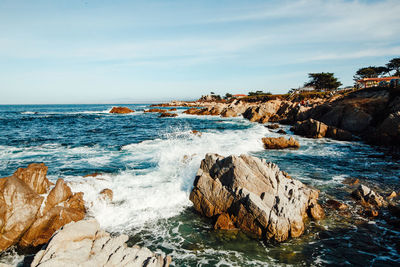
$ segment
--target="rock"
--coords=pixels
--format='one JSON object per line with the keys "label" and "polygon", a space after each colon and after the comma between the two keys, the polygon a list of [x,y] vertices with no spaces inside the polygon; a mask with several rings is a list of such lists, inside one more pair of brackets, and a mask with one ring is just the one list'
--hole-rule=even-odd
{"label": "rock", "polygon": [[312,119],[308,119],[308,120],[300,122],[298,122],[293,126],[293,130],[295,134],[307,137],[314,138],[320,138],[325,137],[326,133],[328,129],[328,126],[321,122]]}
{"label": "rock", "polygon": [[3,178],[0,179],[0,252],[17,243],[21,237],[36,219],[36,215],[40,209],[43,199],[44,198],[40,196],[20,179],[14,176]]}
{"label": "rock", "polygon": [[183,113],[191,115],[194,115],[198,113],[200,109],[196,108],[190,108],[186,110],[183,112]]}
{"label": "rock", "polygon": [[349,141],[353,139],[353,137],[351,133],[345,130],[330,126],[329,126],[325,136],[336,140],[345,141]]}
{"label": "rock", "polygon": [[100,198],[108,202],[112,202],[113,198],[113,191],[111,189],[105,188],[107,189],[103,189],[99,194],[100,194]]}
{"label": "rock", "polygon": [[22,247],[34,247],[46,243],[55,231],[67,223],[83,219],[85,215],[85,210],[82,192],[73,194],[68,186],[62,179],[58,179],[57,183],[47,196],[45,202],[43,197],[38,192],[48,193],[46,189],[50,183],[46,177],[47,167],[42,164],[31,164],[25,169],[21,168],[16,171],[13,176],[0,179],[0,250],[4,250],[10,246],[18,243]]}
{"label": "rock", "polygon": [[261,139],[264,145],[265,149],[276,149],[295,148],[299,148],[300,146],[299,142],[292,137],[291,137],[288,139],[281,137],[273,138],[275,137],[266,137]]}
{"label": "rock", "polygon": [[348,131],[356,133],[359,133],[365,130],[369,125],[372,119],[371,115],[357,108],[353,108],[347,107],[344,112],[340,126],[340,128],[341,128]]}
{"label": "rock", "polygon": [[179,115],[175,113],[171,113],[166,112],[162,113],[159,117],[161,118],[166,117],[176,117]]}
{"label": "rock", "polygon": [[91,177],[96,177],[100,175],[102,175],[102,173],[100,173],[94,172],[96,173],[88,174],[83,176],[84,178]]}
{"label": "rock", "polygon": [[359,179],[355,178],[346,178],[341,182],[344,184],[346,184],[352,186],[359,184]]}
{"label": "rock", "polygon": [[320,220],[324,218],[325,217],[325,213],[323,208],[317,203],[316,204],[315,202],[310,204],[309,211],[310,217],[316,220]]}
{"label": "rock", "polygon": [[275,129],[279,128],[279,125],[277,124],[272,124],[265,126],[270,129]]}
{"label": "rock", "polygon": [[164,267],[169,266],[172,257],[157,255],[146,248],[142,248],[138,246],[128,247],[126,243],[128,240],[128,235],[112,236],[107,232],[101,230],[99,224],[95,219],[69,223],[56,232],[48,244],[36,254],[31,265],[32,267],[41,266],[39,267],[56,266],[139,266],[157,266]]}
{"label": "rock", "polygon": [[217,220],[214,226],[214,229],[228,230],[237,229],[230,218],[229,214],[225,213],[219,215]]}
{"label": "rock", "polygon": [[281,129],[277,131],[277,133],[282,134],[287,134],[286,131],[285,131]]}
{"label": "rock", "polygon": [[379,136],[381,140],[380,141],[381,143],[386,142],[387,145],[399,145],[400,143],[400,111],[398,111],[398,112],[390,114],[382,123],[378,128],[377,131]]}
{"label": "rock", "polygon": [[192,130],[191,133],[196,136],[200,136],[198,137],[202,136],[202,133],[196,130]]}
{"label": "rock", "polygon": [[266,239],[273,239],[277,241],[285,241],[288,237],[299,237],[304,231],[303,218],[307,217],[309,213],[313,213],[316,217],[321,217],[321,208],[317,202],[319,191],[309,188],[299,181],[286,177],[284,173],[279,170],[278,166],[272,163],[267,163],[264,159],[260,159],[247,155],[223,157],[216,154],[207,154],[202,161],[194,182],[194,187],[190,195],[190,199],[198,212],[207,217],[211,217],[228,214],[234,225],[249,234]]}
{"label": "rock", "polygon": [[110,111],[109,113],[125,114],[129,113],[133,113],[134,111],[126,107],[113,107]]}
{"label": "rock", "polygon": [[163,113],[167,111],[168,110],[162,109],[152,108],[154,109],[145,110],[144,113]]}
{"label": "rock", "polygon": [[329,199],[326,203],[326,206],[336,210],[344,210],[348,209],[348,206],[345,204],[333,199]]}
{"label": "rock", "polygon": [[48,168],[43,163],[37,164],[39,163],[32,163],[26,168],[18,168],[16,172],[12,176],[17,177],[20,179],[34,191],[39,194],[43,194],[47,192],[51,183],[50,183],[46,177],[47,172]]}
{"label": "rock", "polygon": [[389,200],[397,197],[397,193],[394,191],[392,191],[391,194],[386,197],[386,199],[388,199]]}
{"label": "rock", "polygon": [[378,194],[366,186],[362,185],[359,185],[359,186],[356,190],[352,192],[352,196],[363,203],[371,205],[377,207],[381,207],[387,204],[383,197]]}
{"label": "rock", "polygon": [[380,214],[379,213],[377,210],[373,209],[367,209],[364,211],[364,215],[368,217],[376,217]]}
{"label": "rock", "polygon": [[177,108],[172,108],[170,109],[168,110],[170,111],[177,111]]}

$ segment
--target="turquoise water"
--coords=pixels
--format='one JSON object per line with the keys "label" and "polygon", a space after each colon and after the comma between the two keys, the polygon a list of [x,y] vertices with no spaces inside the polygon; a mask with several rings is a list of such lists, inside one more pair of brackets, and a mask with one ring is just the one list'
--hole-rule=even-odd
{"label": "turquoise water", "polygon": [[[125,105],[137,111],[132,114],[120,115],[107,113],[114,105],[22,105],[18,106],[0,106],[0,177],[9,176],[18,168],[33,162],[43,162],[49,167],[48,176],[53,181],[60,177],[70,182],[73,191],[83,191],[90,216],[97,218],[102,226],[109,231],[117,233],[127,233],[131,238],[129,242],[147,246],[153,250],[170,254],[173,258],[173,266],[239,266],[294,265],[315,266],[338,265],[378,266],[386,264],[399,264],[400,233],[389,214],[385,212],[375,220],[366,219],[358,215],[357,208],[349,196],[350,189],[341,182],[346,178],[356,177],[363,183],[389,193],[393,190],[399,191],[400,166],[399,162],[364,144],[357,142],[342,142],[325,139],[317,140],[296,137],[302,146],[299,150],[267,151],[262,148],[261,138],[265,136],[280,136],[261,125],[239,118],[225,118],[182,114],[183,109],[178,109],[179,116],[174,118],[158,118],[158,114],[142,112],[149,105]],[[194,178],[202,158],[209,152],[225,155],[247,153],[275,162],[293,177],[321,190],[321,202],[332,197],[351,205],[350,215],[327,210],[328,218],[319,222],[309,222],[305,233],[302,237],[279,244],[266,243],[248,238],[240,232],[213,231],[211,222],[195,213],[188,198]],[[106,203],[98,199],[98,193],[105,188],[111,188],[114,193],[114,202]],[[23,256],[12,250],[0,256],[0,261],[17,263]],[[95,178],[82,177],[93,172],[103,173]],[[202,132],[201,137],[191,134],[192,129]],[[289,127],[282,126],[287,132]]]}

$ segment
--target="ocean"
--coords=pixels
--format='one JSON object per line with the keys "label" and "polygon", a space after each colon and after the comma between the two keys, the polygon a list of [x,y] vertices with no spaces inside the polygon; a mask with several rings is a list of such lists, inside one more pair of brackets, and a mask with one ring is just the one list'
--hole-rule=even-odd
{"label": "ocean", "polygon": [[[311,139],[295,136],[302,148],[296,150],[265,150],[260,139],[266,136],[281,136],[263,125],[250,122],[242,118],[223,118],[215,116],[196,116],[183,114],[184,108],[177,108],[178,118],[159,118],[159,113],[143,113],[150,106],[143,104],[124,105],[136,111],[130,114],[108,114],[113,105],[0,105],[0,177],[10,176],[18,168],[36,162],[48,165],[48,178],[54,182],[60,177],[68,181],[73,191],[83,191],[89,217],[95,217],[104,229],[113,233],[124,233],[130,235],[129,244],[145,246],[156,252],[170,254],[173,259],[172,266],[256,266],[279,265],[314,266],[343,265],[378,266],[400,263],[400,231],[392,217],[386,212],[374,219],[362,217],[350,196],[351,190],[342,182],[348,178],[358,178],[360,182],[388,194],[392,191],[399,192],[400,162],[379,150],[361,142],[344,142],[327,139]],[[249,154],[272,161],[294,178],[321,190],[320,199],[323,204],[327,199],[334,198],[349,205],[351,210],[345,214],[327,209],[327,219],[318,222],[310,221],[306,223],[306,231],[301,237],[281,243],[264,242],[252,239],[240,232],[214,230],[210,220],[202,217],[192,209],[189,196],[196,173],[206,153],[216,153],[226,156],[233,154]],[[15,249],[0,254],[0,262],[16,264],[25,256]],[[99,200],[98,193],[106,187],[114,191],[113,203],[109,203]],[[92,173],[102,173],[95,177],[82,177]],[[192,130],[200,131],[202,136],[192,135]],[[289,126],[280,126],[290,134]]]}

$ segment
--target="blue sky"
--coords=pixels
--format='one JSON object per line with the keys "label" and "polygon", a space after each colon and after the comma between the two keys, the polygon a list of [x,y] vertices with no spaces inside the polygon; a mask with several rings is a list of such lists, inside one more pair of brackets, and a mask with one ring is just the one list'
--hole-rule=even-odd
{"label": "blue sky", "polygon": [[113,103],[157,101],[175,99],[194,99],[211,91],[223,95],[227,93],[244,93],[257,90],[284,93],[303,84],[309,72],[333,72],[344,85],[351,85],[353,75],[358,68],[371,65],[385,65],[391,58],[400,56],[400,0],[376,1],[311,0],[305,1],[108,1],[79,0],[36,1],[0,0],[0,104],[81,103]]}

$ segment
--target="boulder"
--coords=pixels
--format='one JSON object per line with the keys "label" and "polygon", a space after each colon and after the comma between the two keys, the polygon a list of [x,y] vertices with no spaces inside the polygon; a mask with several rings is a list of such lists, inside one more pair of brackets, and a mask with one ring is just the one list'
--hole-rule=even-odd
{"label": "boulder", "polygon": [[277,132],[277,133],[282,134],[287,134],[286,131],[285,131],[281,129],[280,128]]}
{"label": "boulder", "polygon": [[295,148],[299,148],[300,146],[299,142],[292,137],[291,137],[288,139],[287,139],[283,137],[264,137],[266,138],[262,138],[262,141],[265,149],[276,149]]}
{"label": "boulder", "polygon": [[108,202],[111,202],[113,199],[113,191],[110,189],[106,188],[102,190],[99,194],[100,194],[100,198]]}
{"label": "boulder", "polygon": [[191,133],[196,136],[200,136],[198,137],[202,136],[202,133],[200,131],[196,130],[192,130]]}
{"label": "boulder", "polygon": [[167,111],[168,110],[162,109],[152,108],[154,109],[145,110],[144,113],[163,113]]}
{"label": "boulder", "polygon": [[14,176],[3,178],[0,179],[0,252],[17,243],[21,237],[36,219],[36,216],[41,206],[43,199],[44,198],[40,196],[20,179]]}
{"label": "boulder", "polygon": [[368,187],[364,185],[359,185],[357,189],[352,192],[352,196],[356,199],[360,201],[365,206],[370,206],[379,207],[386,206],[387,202],[384,200],[382,196],[372,190]]}
{"label": "boulder", "polygon": [[219,215],[215,224],[214,225],[214,229],[229,230],[236,229],[236,228],[230,217],[230,215],[226,213],[222,213],[224,214]]}
{"label": "boulder", "polygon": [[279,127],[279,125],[277,124],[272,124],[265,126],[270,129],[278,129]]}
{"label": "boulder", "polygon": [[329,126],[325,136],[336,140],[345,141],[349,141],[353,139],[353,137],[351,133],[345,130],[330,126]]}
{"label": "boulder", "polygon": [[314,138],[320,138],[325,137],[328,127],[327,125],[321,122],[311,119],[309,119],[304,121],[298,122],[293,126],[293,129],[295,134],[307,137]]}
{"label": "boulder", "polygon": [[16,172],[12,175],[20,179],[34,191],[38,194],[43,194],[47,192],[51,184],[46,177],[48,168],[43,164],[45,163],[32,163],[26,168],[18,168]]}
{"label": "boulder", "polygon": [[223,157],[216,154],[207,154],[202,161],[194,182],[194,187],[190,195],[190,199],[193,203],[195,209],[204,216],[212,218],[219,218],[221,214],[225,214],[224,221],[228,216],[236,227],[254,236],[265,239],[272,239],[278,241],[283,241],[290,237],[299,237],[305,229],[303,219],[313,214],[317,218],[323,217],[323,210],[317,202],[319,191],[308,187],[299,181],[287,177],[286,173],[280,171],[278,166],[261,159],[247,155]]}
{"label": "boulder", "polygon": [[19,246],[24,247],[37,246],[46,243],[55,231],[67,223],[83,219],[85,215],[85,210],[82,192],[73,194],[68,186],[62,179],[59,179],[54,187],[45,198],[39,194],[47,193],[48,187],[51,184],[46,177],[47,167],[42,164],[31,164],[25,169],[21,168],[16,171],[13,176],[0,179],[0,251],[18,243]]}
{"label": "boulder", "polygon": [[340,126],[340,128],[354,133],[359,133],[365,130],[369,126],[371,121],[372,121],[372,116],[360,109],[356,108],[348,107],[349,108],[345,108],[344,112]]}
{"label": "boulder", "polygon": [[163,112],[165,113],[163,113],[159,116],[160,118],[167,117],[176,117],[179,115],[175,113]]}
{"label": "boulder", "polygon": [[385,142],[389,145],[400,144],[400,110],[399,112],[393,113],[388,116],[382,123],[378,128],[377,131],[381,140],[380,141],[381,143]]}
{"label": "boulder", "polygon": [[31,265],[32,267],[63,266],[144,266],[168,267],[171,261],[171,256],[166,256],[157,255],[146,248],[142,248],[138,246],[128,247],[126,243],[129,240],[127,235],[112,236],[107,232],[101,229],[98,222],[93,219],[69,223],[56,232],[48,244],[36,254]]}
{"label": "boulder", "polygon": [[329,199],[326,203],[326,206],[336,210],[344,210],[348,209],[348,206],[345,204],[333,199]]}
{"label": "boulder", "polygon": [[177,111],[177,108],[172,108],[170,109],[168,110],[170,111]]}
{"label": "boulder", "polygon": [[129,113],[133,113],[134,111],[126,107],[114,107],[108,112],[110,113],[125,114]]}

